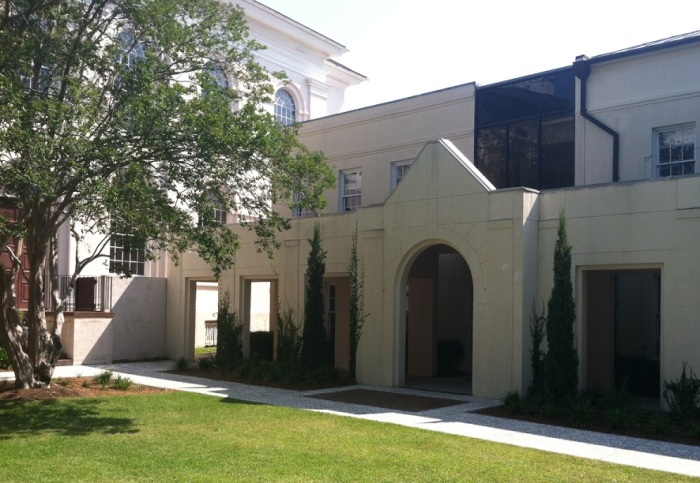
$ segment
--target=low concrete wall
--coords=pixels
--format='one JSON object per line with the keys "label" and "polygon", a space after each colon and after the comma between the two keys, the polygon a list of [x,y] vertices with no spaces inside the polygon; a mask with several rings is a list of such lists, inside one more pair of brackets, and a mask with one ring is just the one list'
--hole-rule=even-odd
{"label": "low concrete wall", "polygon": [[[114,345],[112,321],[115,313],[107,312],[65,312],[64,317],[64,324],[62,330],[63,353],[73,360],[73,364],[77,365],[84,364],[96,364],[111,363],[113,359]],[[47,321],[50,327],[53,323],[53,314],[47,314]]]}

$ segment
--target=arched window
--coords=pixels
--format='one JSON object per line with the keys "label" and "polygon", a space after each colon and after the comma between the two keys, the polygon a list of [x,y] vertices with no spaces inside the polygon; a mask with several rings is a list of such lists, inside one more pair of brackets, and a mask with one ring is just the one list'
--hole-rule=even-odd
{"label": "arched window", "polygon": [[124,64],[131,68],[137,60],[145,59],[146,55],[146,46],[143,42],[135,40],[135,36],[133,32],[129,30],[127,30],[120,33],[118,39],[120,46],[119,63]]}
{"label": "arched window", "polygon": [[293,124],[296,120],[295,116],[296,114],[294,101],[290,93],[283,89],[281,89],[276,92],[275,99],[275,117],[278,123],[285,126]]}

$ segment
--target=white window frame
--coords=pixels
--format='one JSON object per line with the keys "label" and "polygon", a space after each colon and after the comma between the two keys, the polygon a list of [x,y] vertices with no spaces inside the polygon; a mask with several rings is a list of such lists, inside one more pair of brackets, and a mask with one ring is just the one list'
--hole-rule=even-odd
{"label": "white window frame", "polygon": [[134,276],[138,275],[142,276],[146,274],[145,266],[146,268],[145,248],[131,248],[127,250],[124,246],[124,244],[119,242],[120,236],[122,239],[134,236],[127,233],[119,233],[114,236],[110,237],[109,246],[109,270],[111,274],[115,272],[113,265],[117,265],[128,268]]}
{"label": "white window frame", "polygon": [[[654,177],[661,178],[694,174],[699,172],[698,167],[696,150],[697,138],[696,123],[686,123],[677,125],[663,127],[654,129],[653,142],[654,156]],[[662,153],[661,138],[663,134],[684,130],[691,130],[693,135],[693,139],[692,154],[692,159],[687,157],[687,153],[685,147],[688,143],[678,145],[677,148],[681,151],[679,154],[682,159],[673,161],[673,154],[669,153],[666,157]],[[693,162],[693,167],[692,172],[688,172],[685,165],[688,165]],[[667,157],[670,161],[661,161]]]}
{"label": "white window frame", "polygon": [[[293,209],[293,217],[298,218],[316,216],[317,214],[315,211],[307,207],[298,206]],[[295,191],[293,194],[293,202],[297,203],[297,202],[301,201],[302,197],[301,193]]]}
{"label": "white window frame", "polygon": [[[340,188],[339,192],[340,196],[339,204],[341,212],[347,212],[354,211],[362,204],[362,174],[361,169],[356,168],[354,169],[344,170],[340,172]],[[352,188],[348,187],[348,178],[354,175],[357,187]]]}
{"label": "white window frame", "polygon": [[[275,118],[279,124],[285,126],[294,124],[296,122],[297,110],[297,102],[291,92],[286,89],[278,89],[275,94],[274,110]],[[289,105],[287,101],[291,102],[291,106]],[[280,100],[284,100],[286,102],[280,102]],[[282,97],[283,93],[287,96]]]}
{"label": "white window frame", "polygon": [[391,191],[395,190],[396,188],[409,171],[413,161],[405,160],[403,161],[399,161],[391,163]]}

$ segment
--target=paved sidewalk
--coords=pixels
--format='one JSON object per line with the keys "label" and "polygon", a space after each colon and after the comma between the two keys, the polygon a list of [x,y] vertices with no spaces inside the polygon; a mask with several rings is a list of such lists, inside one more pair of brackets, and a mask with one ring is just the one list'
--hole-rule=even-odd
{"label": "paved sidewalk", "polygon": [[[336,388],[312,391],[298,391],[241,384],[165,373],[173,365],[171,361],[155,362],[114,364],[102,366],[66,366],[56,368],[55,377],[91,376],[108,369],[129,377],[136,383],[260,403],[290,407],[413,427],[575,456],[686,475],[700,477],[700,447],[675,444],[552,426],[474,414],[469,411],[498,404],[498,401],[468,396],[461,396],[404,389],[395,389],[360,386],[353,387],[404,394],[413,394],[463,400],[464,404],[414,413],[410,413],[306,397],[311,395],[348,389]],[[0,373],[0,379],[13,377],[11,373]]]}

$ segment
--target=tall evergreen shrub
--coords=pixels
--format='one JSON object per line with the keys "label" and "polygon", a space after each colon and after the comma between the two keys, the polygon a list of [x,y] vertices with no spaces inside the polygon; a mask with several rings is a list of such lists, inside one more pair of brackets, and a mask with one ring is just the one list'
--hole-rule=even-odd
{"label": "tall evergreen shrub", "polygon": [[571,276],[571,251],[572,247],[568,240],[564,213],[562,211],[559,218],[558,236],[554,252],[554,283],[548,304],[548,310],[546,328],[548,350],[545,361],[546,392],[554,398],[562,398],[576,393],[578,386],[578,356],[576,351],[574,338],[575,304]]}
{"label": "tall evergreen shrub", "polygon": [[327,252],[323,250],[321,242],[320,224],[316,223],[312,240],[309,240],[311,247],[307,262],[305,300],[302,359],[307,368],[313,368],[328,365],[329,353],[324,321],[323,278],[325,274],[325,260]]}
{"label": "tall evergreen shrub", "polygon": [[217,323],[217,349],[215,359],[218,366],[230,369],[236,368],[242,363],[243,359],[242,332],[243,328],[238,319],[237,314],[230,311],[230,297],[228,292],[225,292],[220,299],[218,304]]}
{"label": "tall evergreen shrub", "polygon": [[364,312],[364,268],[359,264],[358,251],[358,230],[357,223],[352,236],[351,253],[350,262],[348,267],[350,282],[350,293],[349,342],[350,346],[349,361],[350,375],[353,379],[356,375],[356,369],[357,351],[362,332],[364,321],[367,316]]}

